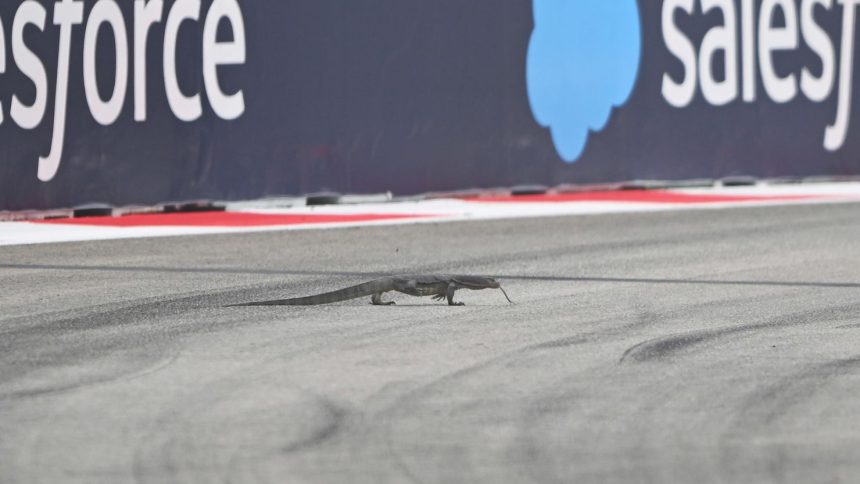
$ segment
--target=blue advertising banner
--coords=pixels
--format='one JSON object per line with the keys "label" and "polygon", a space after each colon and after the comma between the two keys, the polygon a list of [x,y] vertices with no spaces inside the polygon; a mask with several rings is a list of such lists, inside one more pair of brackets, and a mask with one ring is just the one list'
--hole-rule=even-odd
{"label": "blue advertising banner", "polygon": [[775,176],[844,175],[860,173],[860,139],[854,117],[857,0],[271,0],[23,0],[0,4],[0,210],[43,209],[97,201],[119,204],[144,204],[201,198],[234,199],[321,191],[418,193],[427,191],[526,184],[590,183],[642,179],[712,178],[732,175]]}

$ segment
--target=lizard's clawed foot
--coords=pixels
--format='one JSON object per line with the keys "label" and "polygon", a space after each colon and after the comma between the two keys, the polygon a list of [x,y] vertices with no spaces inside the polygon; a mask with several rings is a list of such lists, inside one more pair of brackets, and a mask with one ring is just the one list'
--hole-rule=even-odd
{"label": "lizard's clawed foot", "polygon": [[452,306],[465,306],[465,303],[463,302],[450,302],[449,305]]}
{"label": "lizard's clawed foot", "polygon": [[446,297],[446,295],[442,294],[438,294],[434,296],[432,296],[432,299],[436,301],[441,301],[445,299]]}

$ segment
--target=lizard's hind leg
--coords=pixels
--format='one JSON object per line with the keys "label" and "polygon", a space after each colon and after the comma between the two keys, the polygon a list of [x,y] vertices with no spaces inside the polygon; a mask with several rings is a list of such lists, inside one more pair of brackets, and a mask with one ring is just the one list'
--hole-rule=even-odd
{"label": "lizard's hind leg", "polygon": [[393,301],[387,301],[387,302],[382,300],[382,292],[378,292],[380,293],[376,293],[371,296],[371,304],[376,305],[393,305],[396,303]]}

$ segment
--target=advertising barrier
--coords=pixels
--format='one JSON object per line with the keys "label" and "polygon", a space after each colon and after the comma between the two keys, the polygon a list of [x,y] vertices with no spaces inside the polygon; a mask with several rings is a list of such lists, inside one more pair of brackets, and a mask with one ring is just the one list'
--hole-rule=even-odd
{"label": "advertising barrier", "polygon": [[686,179],[746,175],[768,177],[859,174],[860,138],[855,116],[857,0],[85,0],[18,0],[0,3],[0,210],[45,209],[98,201],[119,205],[195,199],[238,199],[322,191],[412,193],[525,184],[593,183],[641,179]]}

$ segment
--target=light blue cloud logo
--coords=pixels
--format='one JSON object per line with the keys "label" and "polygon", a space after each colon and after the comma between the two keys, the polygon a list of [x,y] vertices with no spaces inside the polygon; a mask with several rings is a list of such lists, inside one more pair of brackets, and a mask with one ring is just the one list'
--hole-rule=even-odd
{"label": "light blue cloud logo", "polygon": [[623,105],[631,94],[636,82],[641,52],[640,18],[636,0],[533,0],[534,25],[527,56],[527,89],[533,115],[541,125],[550,129],[553,141],[561,158],[570,164],[579,159],[587,143],[589,131],[599,132],[606,126],[612,108]]}

